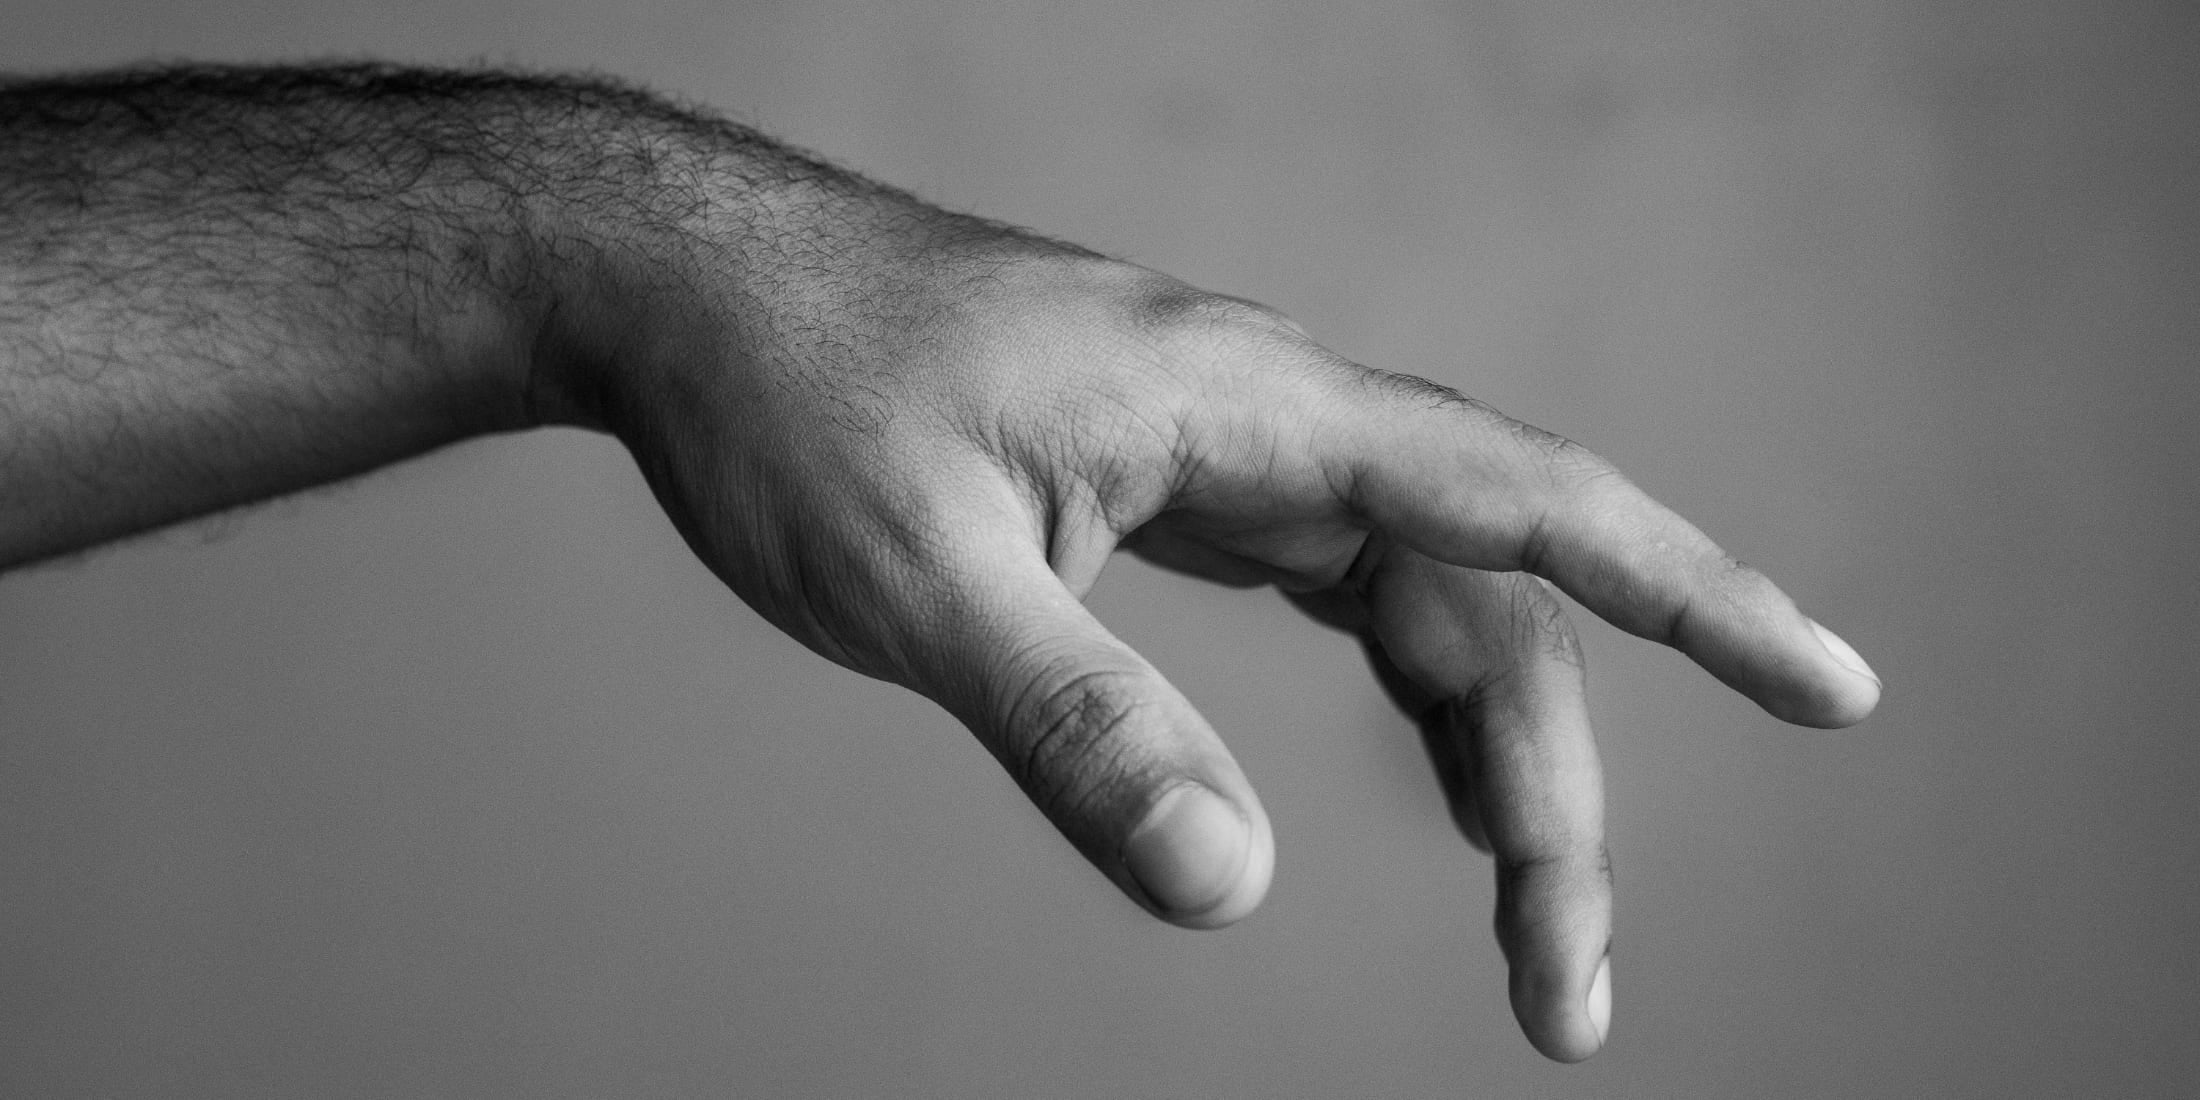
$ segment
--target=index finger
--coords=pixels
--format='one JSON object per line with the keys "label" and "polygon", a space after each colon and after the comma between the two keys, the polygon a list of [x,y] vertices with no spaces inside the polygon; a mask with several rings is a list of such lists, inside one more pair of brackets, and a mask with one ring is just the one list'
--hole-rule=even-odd
{"label": "index finger", "polygon": [[1319,444],[1332,484],[1347,506],[1398,541],[1434,558],[1473,569],[1527,571],[1545,578],[1622,630],[1678,648],[1719,679],[1785,721],[1830,729],[1860,722],[1877,704],[1881,683],[1851,646],[1807,617],[1769,578],[1729,556],[1703,532],[1638,489],[1602,458],[1562,437],[1517,421],[1446,387],[1415,377],[1359,368],[1354,391]]}

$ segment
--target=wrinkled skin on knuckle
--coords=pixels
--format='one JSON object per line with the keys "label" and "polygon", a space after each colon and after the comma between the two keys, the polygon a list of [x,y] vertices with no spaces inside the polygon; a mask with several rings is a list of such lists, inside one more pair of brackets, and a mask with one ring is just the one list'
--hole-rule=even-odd
{"label": "wrinkled skin on knuckle", "polygon": [[1135,725],[1153,718],[1153,704],[1140,698],[1131,675],[1108,667],[1069,671],[1066,661],[1056,661],[1051,669],[1032,679],[1006,704],[998,755],[1035,804],[1089,854],[1106,856],[1119,839],[1108,825],[1127,825],[1129,815],[1136,812],[1158,767],[1142,752]]}
{"label": "wrinkled skin on knuckle", "polygon": [[1624,491],[1630,487],[1623,474],[1609,461],[1587,447],[1561,435],[1513,420],[1515,434],[1523,446],[1537,456],[1551,486],[1557,493],[1587,496],[1608,491]]}
{"label": "wrinkled skin on knuckle", "polygon": [[[1546,905],[1523,905],[1523,896],[1535,897],[1554,885],[1561,885],[1562,896],[1577,900],[1583,887],[1609,894],[1614,878],[1609,850],[1600,840],[1560,853],[1523,858],[1496,856],[1497,904],[1492,916],[1493,929],[1507,957],[1519,962],[1519,952],[1531,941],[1562,937],[1570,930],[1565,925],[1600,918],[1556,903],[1560,898],[1546,898]],[[1525,976],[1516,970],[1512,977],[1516,983]],[[1506,850],[1504,841],[1497,844],[1498,852]],[[1609,931],[1605,950],[1609,951]]]}
{"label": "wrinkled skin on knuckle", "polygon": [[1579,638],[1564,607],[1539,578],[1523,574],[1505,574],[1501,578],[1506,590],[1506,622],[1511,630],[1510,646],[1513,653],[1536,655],[1558,666],[1572,670],[1578,676],[1586,671],[1586,661]]}
{"label": "wrinkled skin on knuckle", "polygon": [[1494,408],[1450,386],[1421,376],[1351,363],[1350,381],[1366,396],[1372,396],[1379,400],[1412,408],[1442,412],[1456,411],[1474,414],[1477,418],[1502,417]]}

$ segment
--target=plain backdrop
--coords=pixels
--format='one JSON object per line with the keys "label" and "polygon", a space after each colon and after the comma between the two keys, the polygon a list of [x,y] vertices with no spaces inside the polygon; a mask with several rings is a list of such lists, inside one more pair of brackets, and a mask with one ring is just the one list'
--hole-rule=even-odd
{"label": "plain backdrop", "polygon": [[1206,709],[1265,796],[1281,851],[1267,907],[1231,931],[1188,933],[1148,921],[1070,851],[965,732],[924,700],[839,670],[772,632],[691,560],[614,443],[572,431],[481,441],[331,489],[0,580],[0,1095],[11,1097],[1536,1097],[2172,1097],[2200,1081],[2200,742],[2194,730],[2200,286],[2200,6],[2130,0],[1555,0],[1030,4],[975,0],[767,3],[6,0],[0,69],[43,71],[157,58],[481,60],[615,73],[693,98],[948,205],[1022,223],[1285,309],[1349,357],[1437,378],[1605,453],[1860,647],[1887,680],[1881,712],[1847,733],[1783,728],[1670,652],[1586,625],[1619,885],[1615,1034],[1603,1056],[1571,1069],[1536,1057],[1508,1016],[1486,863],[1454,837],[1411,730],[1387,711],[1348,640],[1297,619],[1272,593],[1222,592],[1118,560],[1092,602]]}

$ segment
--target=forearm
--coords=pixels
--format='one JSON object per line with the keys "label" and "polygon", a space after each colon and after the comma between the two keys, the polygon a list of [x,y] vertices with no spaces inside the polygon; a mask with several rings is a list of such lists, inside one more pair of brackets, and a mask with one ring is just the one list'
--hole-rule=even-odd
{"label": "forearm", "polygon": [[596,422],[616,412],[609,364],[723,352],[747,288],[764,215],[794,192],[866,187],[731,126],[616,87],[582,81],[351,67],[313,70],[181,69],[0,88],[0,564],[31,560],[224,507],[353,474],[469,436],[551,419]]}
{"label": "forearm", "polygon": [[358,69],[182,73],[0,90],[0,565],[364,469],[476,433],[560,420],[616,431],[702,560],[768,619],[834,661],[920,690],[965,721],[1079,849],[1142,906],[1188,926],[1224,925],[1258,905],[1273,866],[1272,835],[1249,782],[1189,700],[1081,605],[1104,560],[1125,542],[1157,563],[1228,583],[1275,582],[1323,619],[1356,631],[1401,703],[1421,718],[1459,821],[1500,858],[1499,931],[1514,966],[1513,1005],[1541,1050],[1575,1060],[1602,1046],[1610,1016],[1610,896],[1598,771],[1574,638],[1550,591],[1510,572],[1531,570],[1623,629],[1673,644],[1783,719],[1828,727],[1861,720],[1880,693],[1863,661],[1773,587],[1589,452],[1431,382],[1351,364],[1267,309],[910,199],[711,117],[601,83]]}

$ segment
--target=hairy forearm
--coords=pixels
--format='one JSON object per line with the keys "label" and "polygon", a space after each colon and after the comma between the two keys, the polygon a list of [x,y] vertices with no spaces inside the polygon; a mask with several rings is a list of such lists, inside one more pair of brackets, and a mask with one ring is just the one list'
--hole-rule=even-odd
{"label": "hairy forearm", "polygon": [[467,436],[553,420],[599,423],[620,413],[610,365],[733,354],[742,328],[779,326],[803,295],[761,272],[768,260],[799,271],[802,251],[839,248],[816,224],[840,225],[850,242],[866,237],[865,219],[908,216],[917,204],[773,145],[749,131],[630,90],[589,80],[349,66],[313,69],[170,69],[0,86],[0,564],[32,560],[215,509],[354,474]]}
{"label": "hairy forearm", "polygon": [[615,431],[701,559],[766,618],[836,662],[920,690],[966,722],[1094,865],[1157,915],[1192,926],[1224,925],[1257,905],[1273,865],[1272,835],[1249,783],[1189,701],[1081,606],[1106,557],[1126,542],[1155,562],[1220,581],[1278,583],[1322,619],[1357,631],[1400,702],[1422,718],[1459,820],[1500,858],[1499,920],[1516,1012],[1541,1050],[1575,1060],[1601,1047],[1609,1027],[1611,910],[1601,791],[1575,640],[1550,592],[1510,571],[1531,569],[1624,630],[1672,643],[1783,719],[1828,727],[1861,720],[1880,692],[1863,661],[1772,586],[1586,451],[1426,380],[1362,367],[1325,350],[1273,311],[998,225],[938,210],[707,115],[600,82],[356,68],[314,70],[193,70],[0,89],[0,563],[31,558],[365,468],[475,433],[559,420]]}

